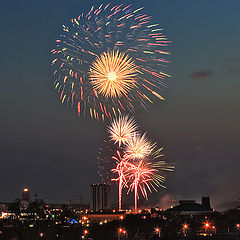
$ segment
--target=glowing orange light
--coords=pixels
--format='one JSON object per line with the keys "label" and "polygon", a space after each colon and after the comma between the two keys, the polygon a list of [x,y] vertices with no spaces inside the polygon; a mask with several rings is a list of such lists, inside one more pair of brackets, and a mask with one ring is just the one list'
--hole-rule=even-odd
{"label": "glowing orange light", "polygon": [[126,230],[125,231],[124,229],[123,234],[126,234]]}
{"label": "glowing orange light", "polygon": [[119,229],[120,234],[123,230],[122,228],[119,228]]}
{"label": "glowing orange light", "polygon": [[211,225],[209,223],[205,223],[205,227],[207,228]]}
{"label": "glowing orange light", "polygon": [[84,230],[84,233],[85,235],[88,234],[88,230]]}
{"label": "glowing orange light", "polygon": [[240,224],[235,225],[237,226],[238,229],[240,226]]}
{"label": "glowing orange light", "polygon": [[158,232],[160,231],[159,228],[156,228],[155,231]]}
{"label": "glowing orange light", "polygon": [[120,219],[123,220],[125,218],[122,216],[120,216]]}
{"label": "glowing orange light", "polygon": [[184,224],[183,228],[186,229],[188,228],[188,225],[186,224]]}
{"label": "glowing orange light", "polygon": [[26,188],[25,187],[24,192],[28,192],[28,189]]}

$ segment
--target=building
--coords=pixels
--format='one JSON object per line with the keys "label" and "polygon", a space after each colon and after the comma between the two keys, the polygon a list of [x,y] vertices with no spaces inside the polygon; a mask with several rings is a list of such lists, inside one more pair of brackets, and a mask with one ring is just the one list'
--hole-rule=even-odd
{"label": "building", "polygon": [[213,210],[212,209],[210,203],[210,198],[208,197],[202,197],[202,203],[200,204],[195,202],[197,201],[193,200],[183,200],[179,201],[179,205],[173,207],[165,211],[169,212],[173,212],[178,213],[181,215],[193,215],[205,213],[212,213]]}
{"label": "building", "polygon": [[29,203],[30,201],[30,193],[29,189],[25,188],[24,188],[22,192],[22,201],[24,201]]}
{"label": "building", "polygon": [[21,205],[21,210],[26,210],[29,205],[30,201],[30,193],[29,189],[25,188],[24,188],[22,192]]}
{"label": "building", "polygon": [[104,223],[110,222],[116,220],[121,220],[125,218],[125,214],[115,213],[87,213],[89,214],[85,214],[82,218],[82,219],[87,218],[87,221],[88,219],[90,223],[100,223],[100,225]]}
{"label": "building", "polygon": [[97,212],[101,211],[105,211],[109,209],[111,209],[111,185],[109,184],[102,183],[100,184],[92,184],[90,187],[90,211]]}

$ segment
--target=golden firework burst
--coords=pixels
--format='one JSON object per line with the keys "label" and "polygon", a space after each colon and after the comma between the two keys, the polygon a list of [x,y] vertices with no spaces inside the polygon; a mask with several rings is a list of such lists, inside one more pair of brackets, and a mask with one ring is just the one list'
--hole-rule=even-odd
{"label": "golden firework burst", "polygon": [[109,130],[111,140],[119,144],[120,147],[122,143],[123,144],[124,144],[133,137],[133,135],[137,133],[137,125],[134,119],[126,115],[127,116],[120,116],[116,119],[112,120],[112,121],[109,127],[108,128],[108,132]]}
{"label": "golden firework burst", "polygon": [[100,55],[96,59],[92,64],[90,68],[90,75],[91,83],[94,89],[100,94],[107,98],[111,98],[122,97],[122,95],[126,95],[131,89],[135,87],[135,82],[136,82],[135,78],[137,74],[134,64],[133,60],[127,55],[123,53],[118,50],[111,51],[105,52]]}
{"label": "golden firework burst", "polygon": [[148,157],[149,154],[154,150],[155,144],[153,144],[146,138],[146,134],[143,134],[142,136],[138,134],[134,134],[133,137],[129,138],[131,139],[127,141],[125,151],[128,157],[132,158],[133,159],[142,159]]}

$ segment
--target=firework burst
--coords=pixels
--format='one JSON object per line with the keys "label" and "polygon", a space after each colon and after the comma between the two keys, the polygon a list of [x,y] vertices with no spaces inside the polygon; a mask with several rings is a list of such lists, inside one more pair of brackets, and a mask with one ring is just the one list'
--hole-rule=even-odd
{"label": "firework burst", "polygon": [[125,144],[136,134],[137,130],[137,125],[135,120],[134,119],[127,116],[119,116],[119,117],[113,120],[108,128],[109,133],[110,135],[110,139],[115,142],[113,143],[117,143],[119,144],[119,148],[122,144]]}
{"label": "firework burst", "polygon": [[126,144],[125,151],[128,156],[133,159],[140,159],[147,158],[152,152],[155,146],[155,144],[153,144],[147,139],[146,134],[141,135],[137,133],[135,133],[127,142]]}
{"label": "firework burst", "polygon": [[97,92],[107,98],[109,97],[114,98],[118,97],[121,98],[123,94],[126,96],[131,89],[135,87],[135,82],[134,78],[136,75],[136,71],[132,61],[128,56],[123,53],[120,53],[119,50],[114,51],[101,54],[92,64],[90,68],[90,74],[91,84],[93,85],[93,89],[96,89]]}
{"label": "firework burst", "polygon": [[56,46],[51,52],[53,56],[52,64],[55,81],[54,86],[59,95],[60,101],[77,110],[79,116],[89,114],[92,118],[99,119],[112,118],[120,113],[128,111],[134,112],[137,106],[147,109],[155,98],[165,100],[159,93],[166,88],[166,84],[162,81],[167,77],[171,77],[165,72],[166,64],[170,62],[164,58],[170,54],[166,48],[169,42],[167,38],[159,24],[152,22],[152,17],[145,13],[143,8],[134,9],[131,5],[126,5],[122,4],[116,5],[110,3],[105,5],[93,6],[89,11],[71,19],[71,22],[63,26],[63,31],[56,41]]}
{"label": "firework burst", "polygon": [[127,169],[128,177],[128,182],[130,182],[129,191],[134,191],[135,212],[137,212],[137,201],[139,197],[139,189],[142,194],[144,198],[148,199],[148,190],[151,194],[153,188],[157,192],[157,188],[161,187],[165,188],[166,187],[162,184],[165,182],[165,177],[161,175],[161,172],[166,171],[173,171],[175,167],[171,166],[168,166],[165,161],[157,161],[153,159],[147,159],[130,162],[128,162],[128,171]]}

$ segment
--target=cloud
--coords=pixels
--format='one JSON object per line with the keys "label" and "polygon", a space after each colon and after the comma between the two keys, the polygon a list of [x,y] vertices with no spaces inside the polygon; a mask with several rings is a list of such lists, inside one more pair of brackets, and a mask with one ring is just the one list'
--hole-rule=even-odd
{"label": "cloud", "polygon": [[212,71],[208,70],[204,71],[201,71],[195,72],[190,75],[190,78],[195,80],[196,79],[203,79],[209,77],[211,74],[212,76]]}
{"label": "cloud", "polygon": [[225,58],[221,60],[224,62],[232,62],[230,63],[235,62],[239,62],[240,60],[240,58],[236,57],[232,57],[230,58]]}
{"label": "cloud", "polygon": [[226,70],[232,73],[236,73],[236,74],[240,73],[240,67],[231,67],[233,68],[229,68]]}
{"label": "cloud", "polygon": [[226,58],[221,61],[223,61],[223,65],[225,69],[229,72],[233,73],[234,74],[239,74],[240,72],[240,58],[236,57],[232,57],[230,58]]}

